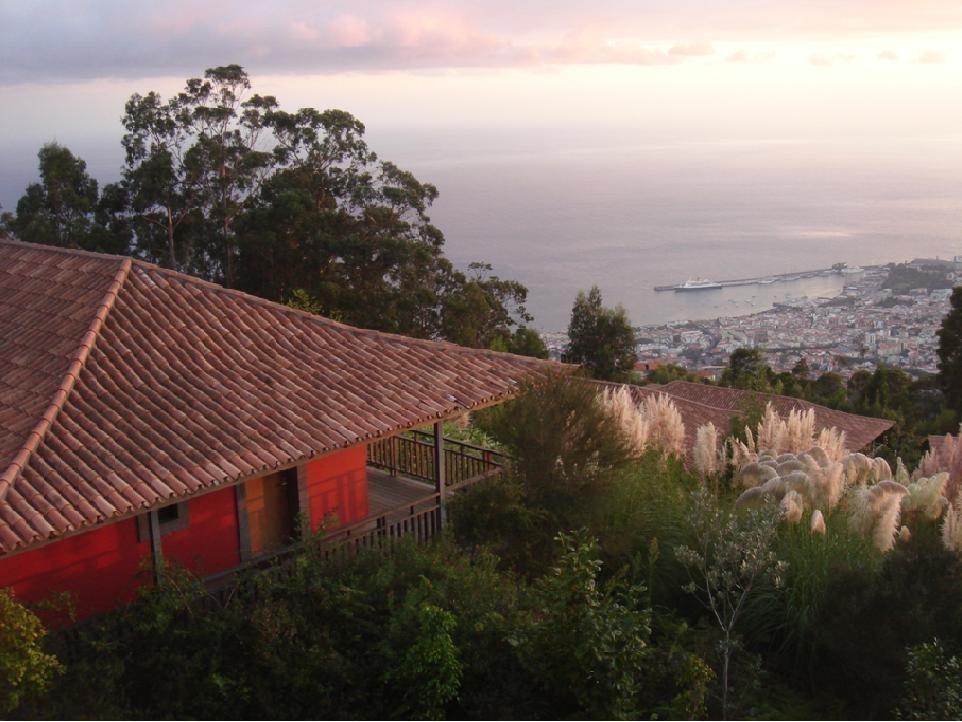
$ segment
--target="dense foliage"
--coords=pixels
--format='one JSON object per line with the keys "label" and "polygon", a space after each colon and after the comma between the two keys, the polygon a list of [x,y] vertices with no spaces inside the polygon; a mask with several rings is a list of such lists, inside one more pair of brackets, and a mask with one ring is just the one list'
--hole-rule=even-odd
{"label": "dense foliage", "polygon": [[525,308],[527,289],[518,282],[497,277],[486,263],[473,263],[464,271],[456,269],[443,253],[444,237],[427,214],[439,191],[393,163],[381,159],[366,145],[364,125],[347,111],[305,108],[292,112],[281,109],[276,98],[255,93],[247,73],[236,64],[208,69],[202,78],[188,78],[183,91],[166,100],[154,92],[132,95],[123,112],[125,160],[120,181],[102,188],[87,174],[85,162],[54,142],[39,151],[40,181],[29,186],[13,214],[3,216],[6,230],[24,241],[115,253],[126,253],[270,299],[286,302],[359,326],[423,337],[441,337],[467,346],[490,347],[533,355],[546,355],[539,337],[522,325],[531,320]]}
{"label": "dense foliage", "polygon": [[569,343],[566,353],[566,361],[583,365],[593,378],[610,381],[627,381],[630,377],[637,359],[635,351],[636,333],[623,307],[608,308],[604,306],[600,289],[594,285],[587,294],[580,291],[573,305],[568,332]]}
{"label": "dense foliage", "polygon": [[23,700],[44,693],[51,682],[62,669],[56,657],[43,650],[42,644],[46,635],[46,630],[36,614],[17,603],[8,589],[0,589],[0,712],[5,714],[17,708]]}
{"label": "dense foliage", "polygon": [[[907,513],[912,535],[901,534],[887,553],[828,506],[820,528],[810,510],[788,523],[769,506],[740,509],[743,479],[728,468],[706,483],[656,446],[640,454],[615,419],[604,416],[610,400],[585,383],[558,377],[536,386],[510,405],[478,415],[466,437],[490,439],[519,458],[512,473],[457,493],[450,506],[451,533],[427,547],[404,542],[392,555],[366,554],[337,563],[322,559],[311,542],[285,565],[249,575],[214,597],[183,572],[169,569],[164,586],[145,590],[139,602],[69,634],[53,634],[38,651],[42,636],[30,624],[2,645],[17,669],[42,661],[37,682],[18,683],[11,705],[20,717],[496,718],[697,718],[727,716],[747,718],[935,718],[957,710],[959,654],[962,644],[962,560],[944,545],[938,523],[920,511]],[[29,619],[12,601],[3,614]]]}
{"label": "dense foliage", "polygon": [[941,390],[949,407],[962,415],[962,287],[953,290],[950,300],[950,311],[946,316],[938,333],[939,341],[938,353],[939,359],[939,378]]}

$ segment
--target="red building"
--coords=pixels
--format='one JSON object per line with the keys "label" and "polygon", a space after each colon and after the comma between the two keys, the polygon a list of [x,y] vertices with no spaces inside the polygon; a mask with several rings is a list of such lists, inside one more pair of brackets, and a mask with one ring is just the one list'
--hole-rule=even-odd
{"label": "red building", "polygon": [[131,600],[139,586],[151,583],[163,560],[179,564],[206,578],[283,548],[298,532],[348,525],[368,517],[373,499],[367,455],[401,432],[434,423],[439,504],[444,493],[440,421],[512,397],[522,379],[547,367],[544,361],[357,329],[132,259],[0,240],[0,587],[12,587],[20,600],[33,603],[59,591],[72,593],[81,619]]}

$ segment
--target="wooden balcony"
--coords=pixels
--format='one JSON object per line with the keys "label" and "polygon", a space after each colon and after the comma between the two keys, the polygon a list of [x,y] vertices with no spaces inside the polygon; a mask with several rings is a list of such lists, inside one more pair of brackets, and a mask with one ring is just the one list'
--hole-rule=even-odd
{"label": "wooden balcony", "polygon": [[[434,435],[423,431],[413,431],[372,443],[368,448],[368,462],[370,466],[386,471],[393,476],[400,474],[432,483],[436,481]],[[443,477],[448,488],[462,487],[499,473],[509,463],[510,458],[500,452],[452,439],[443,439],[444,470]]]}
{"label": "wooden balcony", "polygon": [[282,575],[292,555],[306,543],[319,544],[322,557],[336,561],[349,558],[368,549],[388,551],[404,537],[413,537],[420,542],[428,541],[439,534],[444,523],[444,498],[471,485],[501,474],[511,459],[496,451],[449,439],[442,439],[443,465],[440,477],[437,473],[434,434],[416,431],[373,443],[368,448],[368,492],[369,514],[366,518],[305,541],[300,541],[282,550],[247,561],[238,568],[207,577],[208,588],[219,595],[226,594],[230,582],[241,569],[255,568]]}
{"label": "wooden balcony", "polygon": [[435,435],[426,432],[414,431],[372,443],[368,448],[368,490],[370,514],[365,520],[337,529],[321,539],[325,556],[349,555],[368,549],[389,547],[402,537],[413,536],[424,542],[437,535],[444,523],[444,498],[480,481],[501,474],[511,459],[499,452],[447,438],[442,441],[443,473],[439,476],[436,462]]}

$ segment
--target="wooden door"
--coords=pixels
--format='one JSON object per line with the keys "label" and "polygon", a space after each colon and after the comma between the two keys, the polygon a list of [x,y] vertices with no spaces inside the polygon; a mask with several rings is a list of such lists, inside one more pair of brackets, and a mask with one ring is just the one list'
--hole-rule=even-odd
{"label": "wooden door", "polygon": [[295,537],[297,508],[297,493],[296,474],[284,471],[246,482],[245,494],[251,550],[253,556],[274,552],[290,544]]}

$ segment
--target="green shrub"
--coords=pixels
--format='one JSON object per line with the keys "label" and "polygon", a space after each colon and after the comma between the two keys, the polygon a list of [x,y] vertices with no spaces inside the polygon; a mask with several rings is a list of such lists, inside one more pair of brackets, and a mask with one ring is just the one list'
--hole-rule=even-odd
{"label": "green shrub", "polygon": [[948,654],[937,638],[930,642],[917,645],[907,649],[907,665],[903,696],[897,711],[897,718],[909,720],[946,720],[962,718],[962,660],[957,656]]}
{"label": "green shrub", "polygon": [[0,592],[0,712],[7,713],[15,709],[27,698],[43,693],[52,681],[62,670],[57,658],[44,651],[43,646],[46,630],[38,617],[30,610],[18,603],[9,589],[3,588]]}
{"label": "green shrub", "polygon": [[477,418],[476,422],[509,450],[515,459],[514,472],[523,486],[526,505],[545,511],[552,536],[557,530],[578,528],[585,523],[585,513],[609,491],[614,480],[631,462],[633,454],[620,426],[600,400],[598,386],[568,375],[560,375],[528,384],[521,396]]}
{"label": "green shrub", "polygon": [[831,577],[812,632],[813,661],[810,667],[810,685],[819,695],[844,701],[849,715],[888,717],[895,707],[905,674],[905,648],[939,638],[954,648],[962,648],[962,561],[942,548],[937,525],[916,525],[911,541],[900,543],[884,557],[880,570],[869,568],[842,570]]}
{"label": "green shrub", "polygon": [[543,713],[550,717],[575,715],[579,717],[629,719],[640,714],[640,694],[649,652],[650,621],[648,612],[639,610],[643,590],[638,587],[626,587],[614,581],[604,586],[599,583],[601,564],[594,541],[583,530],[570,535],[559,534],[557,538],[563,550],[557,566],[536,582],[531,592],[530,622],[512,635],[523,666],[534,682],[533,692]]}

